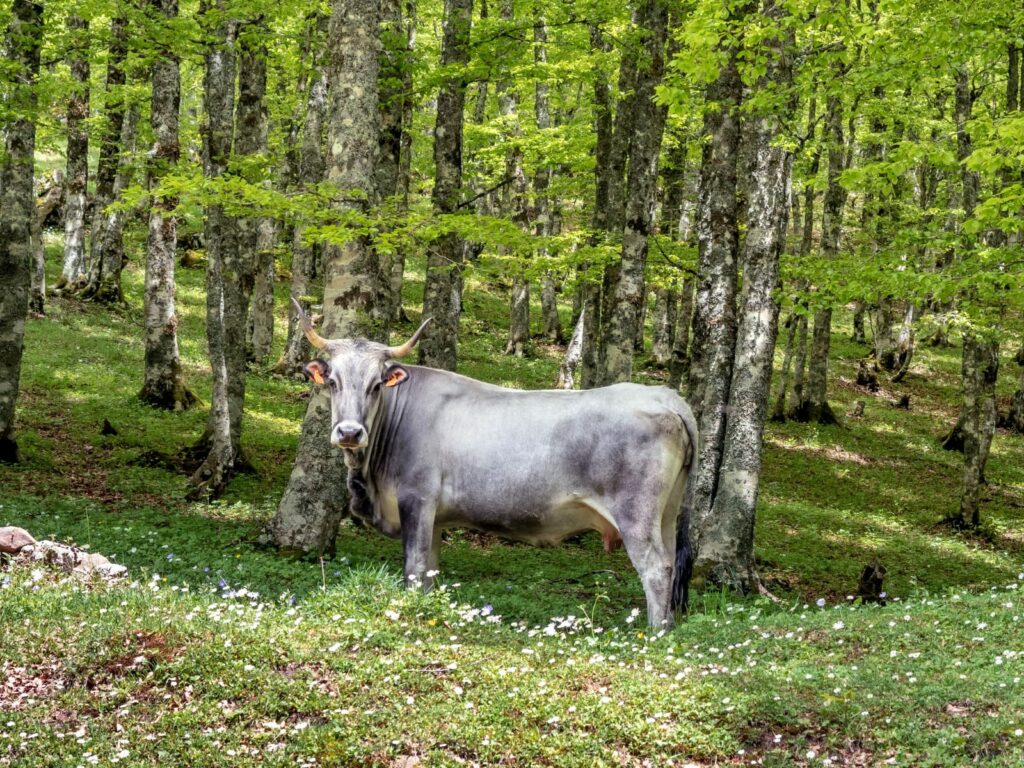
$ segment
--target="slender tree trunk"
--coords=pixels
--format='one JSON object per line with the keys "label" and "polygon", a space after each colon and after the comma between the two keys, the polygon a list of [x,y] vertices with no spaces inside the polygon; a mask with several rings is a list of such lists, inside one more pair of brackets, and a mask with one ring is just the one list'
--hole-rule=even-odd
{"label": "slender tree trunk", "polygon": [[642,327],[643,309],[647,293],[644,274],[646,265],[649,238],[652,232],[657,189],[658,163],[667,109],[656,103],[656,91],[664,75],[668,16],[667,7],[662,0],[644,0],[639,9],[639,25],[646,33],[641,66],[636,64],[635,87],[632,108],[634,121],[629,153],[628,187],[629,193],[623,224],[621,258],[614,285],[613,309],[605,318],[603,346],[605,354],[605,383],[628,381],[632,375],[633,358],[638,327]]}
{"label": "slender tree trunk", "polygon": [[672,357],[669,369],[669,387],[674,391],[678,391],[684,382],[688,382],[690,363],[690,336],[694,291],[696,280],[691,276],[687,275],[683,281],[676,314],[677,320],[673,338]]}
{"label": "slender tree trunk", "polygon": [[[534,62],[539,71],[535,91],[535,118],[538,131],[542,134],[551,130],[552,124],[546,68],[547,64],[547,32],[545,19],[538,14],[534,21]],[[535,175],[533,182],[536,201],[536,219],[535,234],[541,238],[548,238],[555,234],[556,220],[553,202],[549,197],[548,192],[553,173],[550,165],[542,164]],[[541,300],[543,336],[549,343],[564,344],[564,335],[557,308],[557,293],[555,279],[551,272],[547,270],[541,278]],[[548,259],[548,249],[543,245],[538,251],[538,259]]]}
{"label": "slender tree trunk", "polygon": [[798,326],[798,315],[794,312],[790,312],[782,326],[787,330],[782,367],[780,373],[779,384],[771,415],[771,421],[781,422],[785,421],[786,400],[788,392]]}
{"label": "slender tree trunk", "polygon": [[273,343],[274,325],[274,305],[275,253],[277,245],[277,222],[269,217],[257,218],[256,267],[246,345],[249,361],[259,366],[265,366],[270,356]]}
{"label": "slender tree trunk", "polygon": [[[124,63],[127,53],[128,19],[124,16],[117,16],[111,20],[111,42],[108,55],[104,101],[105,122],[101,136],[99,158],[97,166],[90,233],[90,250],[88,275],[80,298],[106,303],[121,303],[123,299],[120,284],[120,266],[123,259],[119,229],[115,243],[109,228],[112,219],[120,218],[107,213],[106,209],[116,198],[116,187],[123,157],[127,150],[124,126],[128,109]],[[116,272],[115,284],[104,278],[109,272]]]}
{"label": "slender tree trunk", "polygon": [[[435,182],[433,193],[433,209],[436,216],[443,217],[456,212],[462,187],[462,153],[463,119],[466,90],[466,75],[463,70],[470,58],[470,34],[472,14],[472,0],[445,0],[441,65],[452,70],[438,93],[436,122],[434,138]],[[454,232],[445,232],[433,240],[427,247],[427,268],[424,290],[424,316],[433,318],[433,322],[419,346],[419,360],[421,364],[454,371],[457,361],[458,325],[461,308],[461,270],[464,252],[462,239]]]}
{"label": "slender tree trunk", "polygon": [[[402,102],[398,185],[397,212],[400,218],[408,213],[412,173],[412,121],[414,110],[414,72],[413,59],[416,41],[416,9],[415,0],[406,0],[406,11],[404,23],[405,45],[402,58],[401,76],[403,97]],[[392,255],[390,278],[390,290],[393,313],[392,321],[403,322],[408,320],[402,304],[402,289],[404,281],[405,261],[406,256],[404,249],[400,248]]]}
{"label": "slender tree trunk", "polygon": [[581,362],[584,330],[586,319],[585,309],[579,315],[559,371],[559,375],[556,384],[556,388],[568,390],[574,389],[577,371]]}
{"label": "slender tree trunk", "polygon": [[[159,190],[162,177],[178,163],[180,152],[178,131],[180,96],[179,59],[172,44],[158,55],[153,62],[151,120],[154,143],[149,154],[148,185],[151,197],[146,262],[146,282],[144,315],[145,357],[144,383],[139,397],[150,405],[171,410],[185,410],[195,402],[195,396],[185,387],[176,334],[178,320],[175,307],[175,279],[176,221],[173,212],[178,200]],[[178,0],[151,0],[155,11],[169,21],[178,16]],[[170,41],[169,29],[165,34]]]}
{"label": "slender tree trunk", "polygon": [[[328,116],[328,181],[340,192],[335,206],[341,214],[351,211],[364,215],[379,196],[374,184],[380,137],[379,84],[380,49],[379,30],[380,0],[334,0],[329,35],[330,106]],[[329,445],[330,409],[328,394],[317,390],[308,407],[290,480],[267,532],[278,547],[305,552],[333,552],[337,528],[346,508],[345,471],[342,455]],[[364,338],[381,341],[386,340],[389,307],[388,282],[368,237],[358,236],[341,245],[328,244],[326,256],[324,318],[321,334],[328,338]],[[362,195],[351,196],[349,190],[360,190]]]}
{"label": "slender tree trunk", "polygon": [[67,135],[65,199],[65,232],[63,273],[54,288],[59,291],[79,288],[86,275],[85,213],[88,176],[88,133],[86,122],[89,116],[89,54],[88,43],[89,35],[88,22],[75,14],[68,18],[68,32],[75,44],[70,61],[71,76],[75,84],[67,103]]}
{"label": "slender tree trunk", "polygon": [[[843,103],[839,94],[830,94],[827,98],[827,129],[829,133],[828,158],[828,185],[823,202],[823,215],[821,248],[824,258],[834,258],[838,254],[846,192],[838,180],[847,166],[848,153],[843,132]],[[828,361],[831,337],[832,307],[820,307],[814,314],[814,329],[805,392],[795,415],[798,420],[826,424],[835,423],[836,419],[827,399]]]}
{"label": "slender tree trunk", "polygon": [[1019,367],[1017,388],[1012,397],[1010,407],[1004,426],[1018,433],[1024,434],[1024,344],[1018,350],[1015,357],[1015,361]]}
{"label": "slender tree trunk", "polygon": [[897,337],[894,353],[894,374],[891,380],[896,384],[903,379],[909,369],[914,353],[914,323],[916,311],[912,303],[907,306],[901,327]]}
{"label": "slender tree trunk", "polygon": [[660,287],[655,290],[655,302],[652,317],[652,347],[651,356],[652,362],[661,367],[667,367],[671,361],[675,330],[677,322],[677,301],[678,289],[676,285],[668,287]]}
{"label": "slender tree trunk", "polygon": [[963,425],[965,458],[959,514],[951,520],[958,527],[977,528],[980,522],[980,491],[984,478],[984,472],[996,424],[995,388],[999,365],[998,342],[980,338],[972,333],[966,333],[964,338],[962,367],[963,379],[964,414]]}
{"label": "slender tree trunk", "polygon": [[36,214],[33,179],[35,142],[36,79],[39,71],[43,24],[43,4],[24,0],[13,0],[5,40],[5,75],[8,79],[4,108],[18,110],[4,126],[4,151],[0,157],[0,320],[0,462],[12,463],[18,461],[18,449],[14,434],[16,405],[19,389],[30,281],[29,269],[33,221]]}
{"label": "slender tree trunk", "polygon": [[[234,474],[245,464],[241,443],[247,365],[246,330],[258,256],[260,219],[253,217],[231,218],[214,204],[207,211],[207,255],[208,263],[207,332],[213,376],[213,396],[205,434],[210,451],[191,477],[191,498],[219,497]],[[262,17],[246,22],[238,39],[238,54],[236,59],[234,23],[229,21],[216,33],[216,41],[207,55],[206,99],[209,125],[207,131],[207,172],[212,181],[225,177],[232,154],[232,112],[237,60],[238,100],[235,127],[234,155],[243,169],[267,150],[267,128],[264,102],[266,90],[266,27]]]}
{"label": "slender tree trunk", "polygon": [[58,170],[52,173],[52,181],[46,184],[44,193],[36,203],[36,213],[32,222],[32,254],[29,307],[29,311],[42,315],[45,310],[45,249],[43,239],[43,227],[47,218],[60,203],[63,197],[63,173]]}
{"label": "slender tree trunk", "polygon": [[[785,244],[792,156],[778,141],[785,116],[755,116],[750,136],[755,160],[749,192],[747,228],[742,261],[744,276],[740,318],[735,345],[735,357],[729,385],[724,440],[709,514],[696,518],[699,525],[694,569],[713,582],[747,592],[758,586],[754,560],[754,527],[759,485],[763,432],[767,414],[779,307],[773,295],[778,285],[780,256]],[[792,85],[792,34],[780,31],[768,44],[772,53],[762,84],[785,90]],[[762,15],[779,23],[786,11],[774,0],[765,0]],[[703,499],[694,509],[708,509]]]}
{"label": "slender tree trunk", "polygon": [[[318,57],[314,62],[307,96],[302,145],[298,161],[299,184],[311,188],[322,182],[325,175],[325,164],[323,150],[324,119],[327,103],[327,77],[324,63]],[[293,232],[292,245],[292,272],[290,294],[302,305],[305,312],[310,315],[314,278],[316,271],[318,245],[308,241],[304,227],[296,225]],[[280,373],[292,373],[300,369],[310,355],[310,347],[294,317],[290,312],[284,352],[274,369]],[[328,16],[319,14],[316,26],[317,31],[316,40],[321,41],[326,39]]]}
{"label": "slender tree trunk", "polygon": [[[599,234],[608,227],[610,189],[613,182],[611,162],[613,131],[613,119],[609,84],[602,67],[598,64],[594,71],[594,103],[596,140],[595,149],[595,199],[592,217],[593,236],[590,245],[596,245],[599,241]],[[600,385],[602,371],[600,367],[600,346],[602,315],[601,282],[592,272],[590,265],[582,265],[579,271],[581,282],[581,313],[586,313],[587,319],[584,327],[581,363],[581,388],[588,389]],[[590,25],[590,43],[593,52],[605,52],[608,48],[597,25]]]}

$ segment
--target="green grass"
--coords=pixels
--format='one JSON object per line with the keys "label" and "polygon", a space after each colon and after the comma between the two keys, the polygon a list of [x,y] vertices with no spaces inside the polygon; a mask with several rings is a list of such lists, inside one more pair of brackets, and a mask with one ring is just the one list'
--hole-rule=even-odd
{"label": "green grass", "polygon": [[[23,463],[0,470],[0,524],[22,524],[37,536],[75,542],[127,565],[133,582],[113,587],[60,581],[47,571],[18,567],[0,573],[0,765],[129,765],[410,765],[410,755],[429,765],[706,765],[726,763],[876,765],[1019,765],[1024,758],[1018,573],[1023,572],[1024,440],[1000,432],[989,464],[984,536],[960,536],[937,524],[957,506],[960,456],[940,451],[936,439],[956,416],[959,382],[959,350],[921,347],[905,383],[872,396],[853,385],[857,361],[867,350],[851,342],[841,313],[833,341],[831,400],[843,426],[769,425],[757,533],[758,567],[780,603],[708,593],[697,597],[694,616],[667,637],[649,638],[629,616],[642,605],[642,589],[623,552],[606,555],[595,535],[552,549],[536,549],[456,531],[441,552],[444,590],[425,597],[398,588],[402,554],[398,543],[347,523],[340,531],[337,558],[322,563],[283,558],[255,543],[286,482],[305,404],[306,383],[255,371],[249,378],[243,444],[259,471],[236,479],[218,504],[185,503],[185,477],[153,463],[153,452],[171,454],[200,437],[209,397],[202,270],[179,270],[180,342],[188,380],[204,405],[183,415],[153,411],[136,401],[142,370],[140,269],[134,264],[125,274],[129,308],[115,312],[58,300],[28,325],[19,419]],[[504,357],[507,299],[476,275],[468,286],[460,347],[461,371],[478,378],[527,389],[552,385],[559,361],[557,351],[537,343],[526,360]],[[848,601],[863,565],[876,558],[887,567],[888,608],[860,606]],[[423,268],[413,258],[406,290],[406,308],[418,320]],[[867,401],[863,419],[842,419],[855,400]],[[910,393],[911,411],[890,408],[890,398]],[[287,285],[279,283],[278,324],[283,328]],[[119,430],[116,436],[99,435],[104,418]],[[657,381],[658,371],[639,371],[640,380]]]}

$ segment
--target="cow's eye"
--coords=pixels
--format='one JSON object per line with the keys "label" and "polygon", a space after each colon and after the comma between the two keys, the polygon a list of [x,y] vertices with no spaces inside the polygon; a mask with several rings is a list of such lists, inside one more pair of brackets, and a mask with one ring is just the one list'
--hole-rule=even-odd
{"label": "cow's eye", "polygon": [[328,380],[328,384],[331,389],[337,389],[338,387],[337,383],[333,378],[329,378]]}

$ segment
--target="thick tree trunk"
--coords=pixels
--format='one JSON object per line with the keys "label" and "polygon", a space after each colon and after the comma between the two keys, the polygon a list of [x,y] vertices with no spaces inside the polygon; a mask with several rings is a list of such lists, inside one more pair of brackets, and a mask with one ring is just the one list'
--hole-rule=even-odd
{"label": "thick tree trunk", "polygon": [[880,367],[888,372],[895,368],[895,340],[893,336],[892,321],[893,303],[891,297],[886,296],[879,300],[878,304],[872,312],[873,340],[873,353],[875,360]]}
{"label": "thick tree trunk", "polygon": [[36,213],[33,179],[36,128],[34,118],[37,101],[35,82],[39,71],[43,16],[43,4],[23,0],[13,0],[5,41],[5,76],[9,78],[4,108],[18,110],[4,126],[4,151],[0,157],[0,295],[0,462],[15,462],[19,458],[14,434],[16,402],[18,398],[30,280],[29,270],[33,223]]}
{"label": "thick tree trunk", "polygon": [[68,20],[68,32],[75,45],[69,62],[74,88],[67,101],[67,131],[65,201],[65,237],[62,275],[55,286],[56,291],[79,289],[85,278],[87,266],[86,259],[85,224],[86,200],[88,177],[88,132],[86,122],[89,116],[89,77],[88,22],[73,14]]}
{"label": "thick tree trunk", "polygon": [[[118,188],[118,182],[133,132],[124,130],[128,110],[124,62],[127,55],[128,21],[124,15],[111,20],[111,41],[108,55],[104,101],[105,121],[100,140],[100,150],[96,173],[90,236],[90,250],[88,275],[81,293],[81,298],[102,303],[123,303],[120,280],[123,251],[121,243],[122,215],[108,213],[107,208],[117,197],[124,184]],[[137,109],[134,118],[137,122]]]}
{"label": "thick tree trunk", "polygon": [[963,398],[964,468],[959,512],[951,521],[958,527],[977,528],[980,522],[980,491],[984,478],[984,471],[996,425],[995,386],[999,367],[998,342],[980,339],[971,332],[964,335],[962,368],[964,389]]}
{"label": "thick tree trunk", "polygon": [[[469,61],[472,0],[445,0],[441,65],[452,70],[439,91],[434,139],[435,181],[433,193],[433,209],[436,216],[444,217],[456,212],[462,187],[462,153],[463,119],[466,89],[466,75],[462,70]],[[424,290],[424,316],[433,318],[433,322],[419,346],[419,360],[421,364],[453,371],[457,363],[458,326],[461,307],[461,270],[464,252],[462,239],[455,232],[445,232],[434,239],[427,247],[427,268]]]}
{"label": "thick tree trunk", "polygon": [[[306,109],[302,145],[298,161],[299,184],[313,188],[324,180],[325,164],[323,150],[324,119],[327,103],[327,77],[324,63],[317,58],[314,62],[306,100]],[[313,301],[313,284],[316,271],[318,245],[308,241],[303,227],[298,225],[294,229],[292,239],[292,262],[290,295],[300,303],[307,314],[311,314],[310,306]],[[280,373],[295,373],[310,357],[310,346],[297,323],[296,318],[290,311],[285,348],[281,358],[275,366],[275,370]],[[316,25],[318,41],[326,39],[328,16],[319,14]]]}
{"label": "thick tree trunk", "polygon": [[43,195],[36,201],[36,213],[32,222],[32,248],[29,311],[42,315],[45,310],[45,250],[43,238],[43,228],[46,220],[55,208],[59,206],[63,196],[63,173],[57,170],[52,172],[52,180],[45,182]]}
{"label": "thick tree trunk", "polygon": [[[792,158],[790,152],[778,145],[784,117],[756,116],[750,135],[755,160],[749,191],[747,229],[742,260],[744,276],[740,318],[735,345],[735,358],[729,385],[724,438],[709,514],[696,518],[698,531],[694,571],[713,582],[746,592],[758,586],[754,560],[754,528],[761,464],[762,440],[768,405],[779,307],[773,295],[778,283],[780,256],[785,243]],[[787,90],[792,84],[791,33],[784,37],[782,31],[770,44],[773,53],[763,83]],[[777,21],[785,12],[774,0],[764,0],[764,15]],[[694,509],[705,511],[709,505],[701,499]]]}
{"label": "thick tree trunk", "polygon": [[[185,387],[176,334],[175,281],[176,220],[173,213],[178,201],[173,197],[158,191],[162,177],[178,163],[180,152],[178,131],[180,96],[179,59],[172,44],[157,56],[152,67],[152,92],[151,121],[154,143],[149,154],[148,185],[151,195],[147,244],[144,313],[145,363],[144,380],[140,398],[149,405],[171,410],[185,410],[195,402],[195,396]],[[169,21],[178,15],[178,0],[151,0],[155,11]],[[167,40],[172,39],[168,29],[165,34]]]}
{"label": "thick tree trunk", "polygon": [[125,262],[123,233],[127,212],[122,210],[109,210],[110,204],[117,201],[123,192],[131,183],[134,166],[133,158],[139,114],[138,106],[133,104],[128,109],[122,121],[122,131],[119,141],[119,152],[116,176],[107,202],[97,199],[98,208],[93,218],[93,228],[91,240],[91,262],[87,283],[81,294],[82,299],[108,304],[124,304],[121,277]]}
{"label": "thick tree trunk", "polygon": [[643,309],[647,294],[645,276],[649,237],[653,230],[658,174],[658,162],[667,110],[656,102],[656,91],[664,76],[668,13],[664,0],[644,0],[638,11],[638,24],[645,32],[642,64],[637,64],[632,108],[634,124],[629,144],[628,196],[623,219],[621,258],[613,287],[613,302],[604,306],[612,308],[603,318],[604,383],[628,381],[632,374],[633,360],[638,328],[642,328]]}
{"label": "thick tree trunk", "polygon": [[[330,106],[328,117],[328,181],[338,190],[339,198],[335,204],[341,214],[349,210],[364,214],[378,197],[375,187],[375,167],[379,150],[379,40],[380,0],[334,0],[329,36]],[[330,410],[327,394],[318,391],[309,404],[290,480],[267,532],[278,547],[305,552],[333,552],[338,524],[346,509],[343,456],[329,444]],[[324,320],[320,334],[328,338],[364,338],[381,341],[386,340],[389,305],[387,281],[368,237],[360,236],[341,244],[328,244],[326,254]],[[360,190],[361,195],[351,196],[349,190]]]}
{"label": "thick tree trunk", "polygon": [[891,380],[896,384],[903,379],[909,369],[914,353],[914,323],[916,311],[914,304],[909,304],[904,314],[904,318],[895,344],[894,361],[894,374]]}

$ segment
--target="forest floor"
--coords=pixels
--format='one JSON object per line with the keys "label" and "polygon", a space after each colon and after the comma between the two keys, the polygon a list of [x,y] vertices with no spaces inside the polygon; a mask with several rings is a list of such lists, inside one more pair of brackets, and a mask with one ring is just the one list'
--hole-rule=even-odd
{"label": "forest floor", "polygon": [[[102,553],[129,567],[129,582],[113,586],[65,580],[43,569],[7,566],[0,574],[0,765],[569,765],[1020,765],[1024,760],[1024,658],[1019,590],[1024,584],[1024,439],[999,431],[989,465],[981,534],[959,535],[940,523],[958,504],[961,456],[941,450],[936,439],[956,419],[959,391],[959,349],[921,346],[905,382],[871,394],[854,384],[857,362],[869,350],[849,340],[849,327],[839,323],[833,341],[831,395],[841,426],[771,424],[767,433],[757,535],[759,572],[778,601],[698,594],[692,616],[668,635],[650,637],[642,627],[642,589],[623,552],[606,555],[595,535],[548,550],[510,544],[468,533],[453,533],[442,552],[442,589],[426,597],[399,589],[399,543],[347,524],[341,528],[337,557],[324,563],[284,559],[254,543],[287,481],[309,385],[257,371],[250,376],[243,442],[257,473],[238,477],[218,503],[185,503],[186,480],[172,458],[201,434],[209,399],[202,268],[179,270],[180,343],[188,380],[203,404],[186,414],[154,411],[137,402],[142,366],[141,273],[136,266],[125,273],[129,308],[115,312],[58,299],[28,325],[19,420],[22,464],[0,468],[0,521]],[[502,356],[508,303],[478,276],[469,282],[460,351],[462,373],[522,389],[552,385],[562,350],[538,343],[526,360]],[[875,559],[886,567],[887,607],[853,601],[862,567]],[[416,318],[423,277],[411,271],[406,306]],[[283,323],[287,283],[278,283],[278,327]],[[857,399],[866,402],[862,418],[844,417]],[[911,396],[909,411],[889,404],[903,393]],[[664,374],[646,368],[639,378],[654,382]],[[101,435],[105,418],[118,434]]]}

